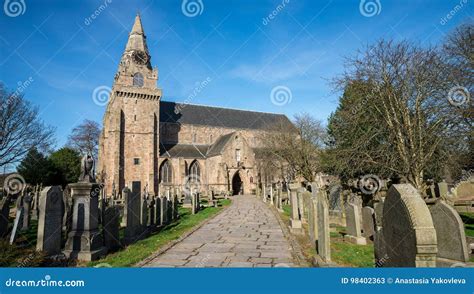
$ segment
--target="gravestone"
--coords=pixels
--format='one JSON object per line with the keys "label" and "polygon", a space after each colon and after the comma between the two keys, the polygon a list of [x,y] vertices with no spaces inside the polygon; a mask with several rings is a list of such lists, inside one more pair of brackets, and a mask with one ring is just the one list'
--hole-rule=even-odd
{"label": "gravestone", "polygon": [[13,244],[21,227],[23,223],[24,214],[23,199],[23,195],[19,195],[16,201],[16,212],[14,221],[13,226],[10,237],[10,244]]}
{"label": "gravestone", "polygon": [[300,216],[300,218],[303,223],[307,223],[307,219],[305,211],[306,211],[304,195],[305,195],[306,189],[302,187],[299,187],[297,190],[298,208]]}
{"label": "gravestone", "polygon": [[63,216],[63,230],[66,234],[71,230],[72,224],[72,201],[69,187],[67,186],[63,192],[63,199],[65,210],[65,212]]}
{"label": "gravestone", "polygon": [[125,232],[124,241],[127,245],[136,241],[140,233],[140,196],[141,186],[140,182],[133,182],[132,185],[133,192],[127,187],[123,189],[122,194],[124,198],[125,204],[124,212],[125,228]]}
{"label": "gravestone", "polygon": [[178,207],[179,203],[178,196],[176,195],[174,195],[173,200],[173,219],[176,220],[179,218],[179,214]]}
{"label": "gravestone", "polygon": [[156,196],[154,199],[155,204],[154,209],[154,215],[155,221],[154,221],[156,226],[160,226],[161,224],[161,201],[159,196]]}
{"label": "gravestone", "polygon": [[23,200],[24,214],[22,221],[21,230],[28,230],[30,225],[31,215],[31,202],[32,204],[33,197],[32,193],[26,193]]}
{"label": "gravestone", "polygon": [[71,230],[68,235],[65,247],[64,254],[71,259],[77,259],[83,261],[91,261],[96,260],[107,253],[107,248],[103,246],[103,240],[101,232],[99,230],[99,195],[101,190],[101,186],[89,181],[93,181],[93,175],[81,175],[80,182],[69,184],[73,206],[72,218],[73,218]]}
{"label": "gravestone", "polygon": [[385,252],[380,252],[380,255],[386,257],[381,266],[386,267],[436,267],[437,244],[436,233],[430,212],[425,202],[417,190],[409,184],[395,184],[390,187],[384,202],[381,240],[376,240],[383,242],[382,246]]}
{"label": "gravestone", "polygon": [[459,262],[465,262],[469,261],[469,255],[463,222],[456,210],[452,207],[442,201],[438,201],[435,205],[431,205],[429,208],[432,218],[434,227],[436,231],[436,235],[438,247],[437,257],[440,258],[447,259]]}
{"label": "gravestone", "polygon": [[61,254],[62,216],[63,218],[64,205],[62,195],[62,191],[60,186],[54,186],[50,187],[45,187],[41,193],[38,206],[39,210],[37,237],[37,241],[36,250],[45,252],[48,256]]}
{"label": "gravestone", "polygon": [[265,202],[267,201],[266,188],[266,184],[263,184],[263,185],[262,189],[263,187],[262,193],[263,201]]}
{"label": "gravestone", "polygon": [[197,196],[198,195],[194,194],[192,196],[192,214],[196,214],[197,212]]}
{"label": "gravestone", "polygon": [[375,232],[375,224],[374,209],[370,207],[367,206],[362,208],[362,220],[363,226],[362,224],[363,232],[363,237],[364,237],[368,240],[373,240]]}
{"label": "gravestone", "polygon": [[274,203],[274,197],[273,184],[270,184],[269,191],[270,199],[270,203],[273,207]]}
{"label": "gravestone", "polygon": [[302,226],[298,204],[298,201],[297,190],[299,186],[297,183],[291,183],[289,184],[289,188],[291,207],[291,213],[290,226],[292,230],[297,230],[294,232],[297,232],[301,230]]}
{"label": "gravestone", "polygon": [[148,221],[148,205],[149,207],[148,201],[144,195],[142,198],[141,196],[140,209],[140,223],[142,227],[142,229],[146,229]]}
{"label": "gravestone", "polygon": [[329,207],[328,202],[325,191],[321,190],[318,194],[317,204],[318,226],[318,238],[317,242],[318,246],[317,245],[318,254],[324,262],[328,263],[331,261],[330,238],[329,215]]}
{"label": "gravestone", "polygon": [[170,195],[170,198],[167,198],[168,209],[167,210],[168,215],[167,216],[168,221],[170,224],[173,220],[173,214],[174,216],[173,210],[174,208],[173,203],[173,199]]}
{"label": "gravestone", "polygon": [[147,225],[152,228],[153,227],[155,226],[155,220],[156,222],[155,213],[155,200],[153,197],[149,200],[148,205],[148,211],[147,215],[148,215]]}
{"label": "gravestone", "polygon": [[310,197],[309,208],[309,217],[308,221],[309,229],[309,235],[312,246],[317,250],[318,230],[318,199],[315,197]]}
{"label": "gravestone", "polygon": [[164,196],[162,197],[160,197],[160,221],[161,225],[165,225],[168,224],[168,218],[167,220],[168,212],[168,202],[166,197]]}
{"label": "gravestone", "polygon": [[448,184],[444,181],[443,181],[437,184],[437,197],[439,197],[443,199],[446,199],[448,195]]}
{"label": "gravestone", "polygon": [[116,206],[110,206],[105,209],[104,218],[103,228],[104,236],[104,244],[106,248],[107,246],[108,251],[114,251],[121,247],[120,238],[119,236],[120,222],[119,220],[120,216],[119,208]]}
{"label": "gravestone", "polygon": [[7,236],[8,232],[9,217],[10,205],[10,197],[8,196],[4,196],[0,201],[0,238],[3,238]]}
{"label": "gravestone", "polygon": [[332,211],[341,211],[341,198],[342,186],[340,185],[335,185],[329,188],[329,209]]}
{"label": "gravestone", "polygon": [[361,236],[361,225],[360,210],[358,206],[348,202],[346,212],[346,218],[347,234],[345,237],[350,242],[355,244],[364,245],[366,244],[366,239]]}

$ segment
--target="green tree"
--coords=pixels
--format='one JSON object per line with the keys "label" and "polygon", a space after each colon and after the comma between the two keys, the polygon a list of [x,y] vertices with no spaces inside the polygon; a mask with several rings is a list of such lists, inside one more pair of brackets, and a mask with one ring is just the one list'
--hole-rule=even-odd
{"label": "green tree", "polygon": [[53,164],[54,168],[60,172],[61,178],[61,185],[65,186],[70,183],[77,182],[80,172],[80,157],[79,153],[75,150],[67,147],[64,147],[52,153],[49,158]]}
{"label": "green tree", "polygon": [[28,184],[37,185],[35,184],[51,185],[60,184],[60,180],[61,176],[58,170],[54,166],[50,160],[35,148],[31,148],[26,155],[19,165],[17,169],[18,173],[20,173]]}

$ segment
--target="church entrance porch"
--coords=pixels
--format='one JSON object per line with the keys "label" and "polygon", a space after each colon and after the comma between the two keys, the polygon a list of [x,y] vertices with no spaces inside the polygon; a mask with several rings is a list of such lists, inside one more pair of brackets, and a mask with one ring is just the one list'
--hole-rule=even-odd
{"label": "church entrance porch", "polygon": [[239,171],[237,171],[234,175],[232,179],[232,187],[233,195],[236,195],[243,194],[243,183],[239,173]]}

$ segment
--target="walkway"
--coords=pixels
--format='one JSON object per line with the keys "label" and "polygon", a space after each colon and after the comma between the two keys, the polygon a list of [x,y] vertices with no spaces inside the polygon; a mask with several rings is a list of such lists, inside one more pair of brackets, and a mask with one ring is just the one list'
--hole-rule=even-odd
{"label": "walkway", "polygon": [[277,219],[267,205],[252,195],[234,196],[232,205],[219,215],[161,255],[149,262],[145,267],[275,267],[283,267],[294,266],[292,261],[290,244],[285,238]]}

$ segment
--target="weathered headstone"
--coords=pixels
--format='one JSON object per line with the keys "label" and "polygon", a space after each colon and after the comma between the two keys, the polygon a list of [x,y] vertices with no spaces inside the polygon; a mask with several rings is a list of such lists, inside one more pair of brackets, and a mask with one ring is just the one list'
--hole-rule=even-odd
{"label": "weathered headstone", "polygon": [[291,205],[291,216],[290,223],[291,229],[296,230],[301,230],[302,226],[299,209],[298,205],[298,201],[297,190],[299,186],[297,183],[290,183],[289,185],[289,189]]}
{"label": "weathered headstone", "polygon": [[24,197],[21,193],[20,196],[19,194],[15,203],[15,217],[12,230],[10,236],[10,244],[14,243],[17,236],[19,229],[20,231],[23,225],[24,214],[24,210],[23,201]]}
{"label": "weathered headstone", "polygon": [[362,219],[363,227],[362,225],[363,231],[363,237],[364,237],[368,240],[373,240],[375,232],[375,224],[374,209],[370,207],[367,206],[362,208]]}
{"label": "weathered headstone", "polygon": [[299,187],[297,190],[298,208],[300,216],[300,218],[303,223],[307,223],[307,218],[305,213],[305,209],[306,210],[304,197],[306,190],[305,188]]}
{"label": "weathered headstone", "polygon": [[179,215],[178,207],[179,203],[178,196],[176,195],[173,196],[173,202],[172,200],[173,206],[173,218],[174,220],[178,219]]}
{"label": "weathered headstone", "polygon": [[51,187],[45,187],[41,193],[39,201],[39,215],[38,220],[37,243],[36,250],[45,252],[48,255],[55,255],[60,254],[61,250],[62,219],[63,215],[64,205],[62,195],[62,191],[60,186],[53,186]]}
{"label": "weathered headstone", "polygon": [[145,197],[141,197],[140,208],[140,223],[142,227],[142,229],[145,229],[147,227],[148,221],[148,205],[149,207],[148,201]]}
{"label": "weathered headstone", "polygon": [[429,208],[432,218],[434,227],[436,231],[438,250],[437,257],[440,258],[452,260],[456,262],[465,262],[469,261],[469,255],[463,222],[456,210],[442,201],[438,201],[435,205],[431,205]]}
{"label": "weathered headstone", "polygon": [[346,217],[347,235],[345,236],[349,241],[349,242],[361,245],[366,245],[366,239],[361,236],[361,219],[359,214],[360,210],[358,206],[348,202],[346,212]]}
{"label": "weathered headstone", "polygon": [[166,197],[164,196],[162,197],[160,197],[160,216],[161,220],[160,221],[161,225],[165,225],[168,224],[168,218],[167,220],[168,214],[168,202]]}
{"label": "weathered headstone", "polygon": [[423,199],[417,190],[409,184],[395,184],[390,187],[384,202],[383,217],[382,237],[380,241],[377,237],[377,242],[383,242],[382,246],[386,252],[379,252],[385,259],[381,266],[386,267],[436,267],[437,243],[436,234],[431,215],[427,206]]}
{"label": "weathered headstone", "polygon": [[194,214],[198,213],[197,212],[197,196],[198,195],[194,194],[192,196],[192,209],[191,213]]}
{"label": "weathered headstone", "polygon": [[161,201],[159,196],[156,196],[154,199],[155,204],[154,208],[155,212],[154,213],[155,221],[154,221],[156,226],[161,226]]}
{"label": "weathered headstone", "polygon": [[31,202],[32,204],[33,197],[32,193],[26,193],[23,200],[24,214],[22,221],[21,230],[28,230],[30,225],[31,215]]}
{"label": "weathered headstone", "polygon": [[317,250],[318,230],[318,198],[316,197],[310,197],[309,207],[309,216],[308,220],[309,230],[309,235],[312,246],[314,246]]}
{"label": "weathered headstone", "polygon": [[130,191],[127,187],[123,189],[122,194],[124,198],[125,204],[124,213],[125,227],[125,231],[124,242],[128,244],[135,242],[137,240],[140,233],[140,198],[141,188],[140,182],[134,182],[132,185],[133,191]]}
{"label": "weathered headstone", "polygon": [[330,239],[329,216],[329,207],[328,202],[325,191],[321,190],[318,194],[317,206],[318,224],[318,237],[317,244],[318,254],[323,261],[327,263],[331,261]]}
{"label": "weathered headstone", "polygon": [[119,219],[120,215],[119,210],[117,206],[110,206],[105,209],[103,228],[104,236],[104,243],[109,251],[114,251],[121,247],[120,239],[119,234],[120,224]]}
{"label": "weathered headstone", "polygon": [[148,215],[147,225],[151,228],[155,226],[155,220],[156,222],[155,213],[155,199],[153,198],[151,198],[148,203],[148,211],[147,215]]}
{"label": "weathered headstone", "polygon": [[67,257],[84,261],[90,261],[95,260],[106,254],[107,248],[103,246],[103,240],[101,232],[99,230],[99,195],[101,190],[101,186],[91,182],[93,179],[93,175],[85,174],[80,177],[81,182],[70,184],[73,207],[73,218],[71,231],[69,232],[65,247],[64,253]]}
{"label": "weathered headstone", "polygon": [[274,203],[274,197],[273,184],[270,184],[269,189],[270,199],[270,203],[273,207]]}
{"label": "weathered headstone", "polygon": [[444,181],[443,181],[437,184],[437,197],[439,197],[443,199],[446,199],[448,195],[448,184]]}

